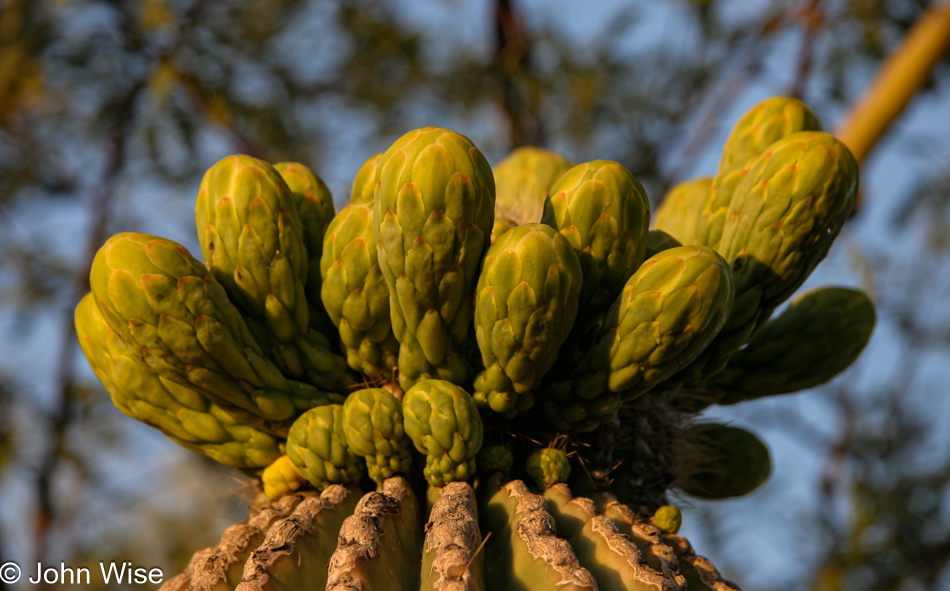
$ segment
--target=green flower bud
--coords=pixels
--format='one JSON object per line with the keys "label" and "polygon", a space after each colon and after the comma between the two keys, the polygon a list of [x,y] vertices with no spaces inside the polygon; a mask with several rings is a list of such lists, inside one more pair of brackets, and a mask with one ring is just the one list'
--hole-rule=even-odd
{"label": "green flower bud", "polygon": [[715,401],[720,404],[732,404],[746,400],[807,389],[825,383],[851,365],[858,357],[868,342],[875,326],[876,316],[873,304],[865,293],[845,288],[821,288],[807,292],[796,298],[782,315],[768,322],[755,335],[748,345],[733,356],[724,371],[714,376],[711,386],[719,390],[720,394]]}
{"label": "green flower bud", "polygon": [[[310,311],[305,288],[310,267],[318,268],[319,257],[310,262],[308,248],[320,250],[313,240],[321,242],[326,223],[322,218],[328,205],[332,216],[332,202],[327,192],[321,203],[314,197],[292,192],[278,172],[268,163],[246,156],[231,156],[220,161],[207,171],[200,186],[196,206],[196,222],[203,253],[213,274],[247,316],[248,326],[269,357],[278,364],[284,373],[296,379],[306,379],[319,387],[340,388],[349,384],[344,360],[330,351],[329,342],[320,334],[310,332]],[[301,191],[316,190],[316,177],[302,165],[284,163],[284,171]],[[311,224],[305,233],[298,210],[298,200]],[[319,276],[315,278],[319,295]]]}
{"label": "green flower bud", "polygon": [[402,404],[395,396],[386,390],[378,388],[359,390],[349,395],[343,406],[344,431],[348,448],[354,453],[363,457],[366,461],[370,477],[380,483],[398,473],[407,473],[411,463],[410,441],[404,430]]}
{"label": "green flower bud", "polygon": [[488,250],[476,290],[475,328],[478,343],[486,369],[475,379],[475,401],[509,418],[533,405],[533,392],[557,358],[558,352],[568,335],[576,317],[583,278],[576,254],[562,234],[545,225],[532,223],[520,226],[504,235]]}
{"label": "green flower bud", "polygon": [[398,363],[402,388],[407,389],[422,378],[439,378],[462,384],[470,376],[464,353],[473,313],[472,294],[484,252],[488,245],[494,217],[494,180],[487,162],[468,138],[448,130],[430,127],[408,133],[394,143],[381,158],[377,175],[377,188],[374,201],[374,227],[379,263],[389,289],[393,332],[401,345]]}
{"label": "green flower bud", "polygon": [[347,448],[343,414],[343,406],[339,404],[331,404],[310,409],[296,420],[290,430],[286,443],[287,455],[296,467],[298,474],[321,491],[332,484],[349,484],[358,482],[362,476],[360,457]]}
{"label": "green flower bud", "polygon": [[811,272],[826,255],[852,210],[858,187],[858,167],[847,147],[832,136],[817,131],[794,134],[775,143],[752,164],[733,197],[718,250],[732,267],[735,284],[735,312],[729,318],[721,333],[683,377],[688,380],[705,381],[724,368],[730,356],[745,343],[757,328],[764,323],[776,308],[801,286]]}
{"label": "green flower bud", "polygon": [[719,166],[718,174],[723,175],[744,167],[752,160],[760,155],[775,142],[801,131],[821,131],[822,127],[819,120],[806,104],[798,99],[790,97],[771,97],[759,103],[743,115],[734,126],[724,146]]}
{"label": "green flower bud", "polygon": [[719,170],[711,186],[708,199],[696,226],[697,244],[706,245],[721,251],[719,245],[728,216],[735,208],[731,206],[734,194],[751,169],[754,160],[764,153],[775,143],[800,132],[821,130],[821,124],[805,104],[797,99],[785,97],[773,97],[758,104],[749,111],[737,122],[725,144]]}
{"label": "green flower bud", "polygon": [[373,209],[371,201],[361,200],[346,207],[333,219],[325,236],[323,254],[319,265],[323,281],[321,297],[323,304],[332,322],[337,328],[349,367],[373,378],[389,378],[396,366],[399,344],[393,334],[390,319],[390,294],[378,262],[373,229]]}
{"label": "green flower bud", "polygon": [[304,481],[297,472],[296,468],[288,456],[282,455],[270,465],[263,470],[261,477],[265,494],[270,498],[274,500],[291,493],[299,489]]}
{"label": "green flower bud", "polygon": [[618,296],[627,280],[641,264],[644,258],[650,215],[649,203],[644,189],[628,170],[617,162],[599,160],[578,165],[563,174],[551,189],[546,201],[542,222],[554,228],[566,237],[578,255],[583,273],[583,287],[580,298],[581,317],[587,318],[597,314]]}
{"label": "green flower bud", "polygon": [[498,472],[505,474],[511,473],[514,463],[514,457],[510,449],[504,446],[498,445],[484,447],[477,455],[477,461],[479,472],[488,475]]}
{"label": "green flower bud", "polygon": [[207,170],[200,185],[196,205],[196,223],[203,255],[216,279],[224,286],[234,301],[249,314],[264,321],[269,332],[279,341],[290,341],[296,336],[309,331],[309,313],[304,288],[308,270],[308,255],[303,236],[303,230],[293,195],[280,175],[269,163],[247,156],[239,155],[225,158]]}
{"label": "green flower bud", "polygon": [[441,486],[452,481],[464,481],[475,474],[475,458],[482,445],[483,425],[475,402],[468,393],[448,381],[428,379],[419,382],[405,393],[403,404],[405,430],[419,452],[426,455],[425,477],[432,486]]}
{"label": "green flower bud", "polygon": [[321,276],[319,271],[325,233],[335,213],[332,195],[323,180],[302,164],[294,162],[281,162],[274,165],[274,169],[280,174],[290,190],[300,218],[302,235],[308,256],[308,269],[305,287],[307,299],[311,306],[319,306],[321,287]]}
{"label": "green flower bud", "polygon": [[496,188],[496,203],[495,210],[497,216],[511,219],[516,225],[540,222],[546,198],[550,189],[557,179],[574,164],[556,152],[527,146],[517,148],[496,165],[494,172]]}
{"label": "green flower bud", "polygon": [[663,251],[682,246],[682,244],[669,234],[661,230],[652,230],[648,233],[647,242],[646,255],[647,259],[651,258]]}
{"label": "green flower bud", "polygon": [[653,522],[656,527],[662,531],[669,534],[676,534],[680,529],[682,522],[682,513],[676,506],[666,505],[657,509],[653,517]]}
{"label": "green flower bud", "polygon": [[699,424],[688,429],[681,435],[694,449],[693,453],[697,455],[696,469],[678,476],[675,485],[691,495],[707,499],[721,499],[746,495],[756,489],[767,480],[772,468],[768,449],[755,435],[743,429],[717,424]]}
{"label": "green flower bud", "polygon": [[229,408],[234,416],[213,403],[199,389],[170,382],[156,374],[141,357],[130,351],[119,335],[108,326],[99,311],[92,294],[87,294],[76,307],[75,324],[80,347],[97,376],[105,387],[116,407],[125,414],[157,429],[183,447],[226,465],[241,468],[254,468],[268,465],[280,456],[279,443],[272,435],[243,423],[243,419],[253,423],[258,419],[239,409]]}
{"label": "green flower bud", "polygon": [[377,153],[362,164],[353,182],[350,199],[350,203],[368,202],[370,203],[374,200],[377,172],[382,153]]}
{"label": "green flower bud", "polygon": [[549,423],[562,430],[591,430],[613,418],[622,401],[635,398],[683,368],[700,354],[724,325],[732,309],[733,301],[732,273],[724,259],[709,247],[685,246],[663,251],[644,263],[630,279],[621,294],[613,304],[596,332],[594,340],[569,379],[554,383],[546,391],[545,410]]}
{"label": "green flower bud", "polygon": [[535,483],[538,488],[543,491],[554,484],[567,481],[571,471],[569,459],[564,451],[552,448],[538,449],[529,456],[526,466],[527,474]]}
{"label": "green flower bud", "polygon": [[704,212],[710,195],[713,179],[709,177],[702,177],[680,183],[671,188],[661,202],[655,213],[653,220],[655,227],[668,233],[682,244],[710,246],[704,243],[704,239],[700,232],[704,221]]}
{"label": "green flower bud", "polygon": [[519,225],[511,219],[506,217],[496,217],[493,225],[491,237],[491,243],[494,243],[497,238]]}
{"label": "green flower bud", "polygon": [[269,361],[240,313],[206,267],[192,257],[184,247],[172,241],[144,234],[124,233],[112,236],[98,252],[93,263],[90,282],[99,309],[108,324],[119,336],[134,356],[141,357],[154,372],[167,380],[199,390],[232,415],[235,409],[243,409],[247,418],[256,416],[260,419],[253,426],[282,434],[298,413],[316,404],[324,404],[340,397],[285,378],[278,367]]}

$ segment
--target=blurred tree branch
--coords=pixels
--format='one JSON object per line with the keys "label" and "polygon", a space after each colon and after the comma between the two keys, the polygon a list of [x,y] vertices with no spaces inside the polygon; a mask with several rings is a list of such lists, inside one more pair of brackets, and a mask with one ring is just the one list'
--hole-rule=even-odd
{"label": "blurred tree branch", "polygon": [[815,47],[818,35],[823,23],[824,13],[824,0],[809,0],[803,8],[800,17],[804,23],[804,29],[802,42],[797,61],[794,81],[789,91],[789,95],[803,100],[809,75],[813,63]]}
{"label": "blurred tree branch", "polygon": [[851,109],[834,133],[851,149],[857,161],[861,163],[894,121],[903,111],[917,92],[930,77],[934,66],[950,46],[950,3],[943,2],[939,5],[931,7],[908,33],[900,45],[885,61],[872,84]]}
{"label": "blurred tree branch", "polygon": [[[70,293],[61,316],[59,349],[55,383],[58,396],[49,418],[49,434],[48,443],[36,472],[35,487],[37,510],[35,518],[33,562],[48,562],[49,538],[57,519],[58,509],[54,489],[54,480],[63,461],[78,461],[77,456],[67,449],[67,436],[76,413],[75,398],[78,387],[75,381],[73,369],[76,350],[76,336],[73,318],[75,305],[89,290],[88,270],[100,246],[105,240],[111,204],[115,195],[116,187],[128,160],[128,143],[136,128],[137,111],[141,97],[149,88],[149,81],[156,64],[161,63],[165,56],[164,52],[158,52],[145,44],[133,13],[127,4],[116,0],[108,0],[118,18],[125,45],[132,53],[139,52],[151,58],[150,66],[115,102],[111,115],[111,122],[104,152],[106,156],[104,170],[89,205],[91,225],[86,238],[82,257],[74,277]],[[202,2],[195,2],[178,32],[183,34],[188,25],[200,14]]]}
{"label": "blurred tree branch", "polygon": [[525,145],[540,146],[545,143],[544,123],[539,113],[539,107],[541,96],[538,79],[531,70],[531,43],[522,19],[513,0],[497,0],[495,4],[495,62],[494,69],[497,74],[501,88],[501,106],[508,119],[509,129],[509,141],[512,148]]}
{"label": "blurred tree branch", "polygon": [[110,204],[115,193],[116,184],[126,162],[126,146],[134,121],[134,107],[145,85],[142,81],[132,88],[121,105],[106,148],[107,162],[103,177],[89,206],[90,218],[92,222],[83,250],[81,270],[75,274],[71,295],[62,314],[56,381],[59,395],[50,422],[50,440],[44,457],[39,466],[36,476],[36,496],[37,506],[34,557],[36,562],[46,561],[50,531],[56,520],[57,510],[53,490],[53,480],[61,463],[68,455],[63,452],[67,433],[75,414],[74,399],[77,386],[73,374],[75,355],[75,331],[73,318],[75,305],[89,289],[88,273],[84,270],[89,268],[100,245],[104,242]]}

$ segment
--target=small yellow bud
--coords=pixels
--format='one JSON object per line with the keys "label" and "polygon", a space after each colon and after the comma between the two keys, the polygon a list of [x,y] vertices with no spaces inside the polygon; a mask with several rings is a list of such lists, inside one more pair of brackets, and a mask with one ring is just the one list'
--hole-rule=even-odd
{"label": "small yellow bud", "polygon": [[283,455],[274,462],[263,471],[262,478],[265,494],[270,498],[276,500],[283,496],[299,489],[303,482],[303,480],[298,474],[294,465],[287,455]]}
{"label": "small yellow bud", "polygon": [[676,534],[680,529],[682,522],[682,515],[680,510],[674,506],[662,506],[656,512],[653,517],[654,525],[663,532],[671,534]]}

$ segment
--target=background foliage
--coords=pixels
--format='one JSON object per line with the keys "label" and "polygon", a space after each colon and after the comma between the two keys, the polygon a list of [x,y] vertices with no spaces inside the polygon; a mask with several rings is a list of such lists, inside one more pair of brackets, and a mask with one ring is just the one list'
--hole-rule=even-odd
{"label": "background foliage", "polygon": [[[91,256],[109,233],[128,229],[167,235],[194,250],[191,209],[200,174],[222,156],[239,151],[274,161],[292,159],[311,165],[328,182],[339,206],[360,163],[407,130],[429,124],[450,127],[470,136],[494,163],[517,144],[552,146],[578,162],[603,157],[621,161],[643,182],[655,206],[672,183],[714,170],[727,129],[745,109],[770,94],[803,96],[831,130],[867,86],[876,70],[930,3],[923,0],[682,0],[576,3],[565,0],[342,0],[5,0],[0,18],[0,462],[0,557],[24,564],[124,560],[164,568],[168,577],[240,515],[244,483],[234,474],[188,453],[115,409],[79,355],[72,329],[72,308],[84,292]],[[944,58],[923,90],[863,167],[863,204],[814,282],[859,284],[873,293],[880,311],[879,329],[861,362],[831,386],[807,395],[709,411],[764,434],[773,450],[776,474],[751,498],[717,504],[684,501],[686,533],[731,578],[755,589],[934,589],[950,587],[949,435],[946,429],[949,338],[950,169],[948,60]]]}

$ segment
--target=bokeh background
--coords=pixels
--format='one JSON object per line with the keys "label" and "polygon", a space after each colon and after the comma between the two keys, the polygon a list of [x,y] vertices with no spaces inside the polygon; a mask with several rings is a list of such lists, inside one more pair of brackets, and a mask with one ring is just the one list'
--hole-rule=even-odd
{"label": "bokeh background", "polygon": [[[110,233],[131,230],[165,235],[197,252],[192,206],[202,171],[227,154],[242,152],[267,159],[304,161],[323,177],[341,206],[360,163],[410,129],[427,125],[446,126],[470,136],[494,164],[516,145],[533,144],[557,149],[577,162],[598,158],[620,160],[641,180],[655,206],[673,183],[715,171],[721,144],[738,116],[762,98],[779,94],[799,95],[833,131],[867,92],[880,68],[932,3],[924,0],[394,0],[1,0],[0,42],[0,561],[75,565],[120,559],[163,568],[168,578],[241,516],[248,485],[239,475],[191,454],[116,410],[79,353],[72,327],[72,308],[86,290],[91,256]],[[753,590],[950,590],[950,256],[950,57],[946,53],[863,163],[861,206],[809,284],[857,285],[872,294],[880,314],[876,331],[860,362],[828,386],[800,394],[711,409],[706,414],[755,431],[772,449],[774,472],[767,484],[746,498],[721,503],[676,498],[685,511],[684,534],[731,579]]]}

